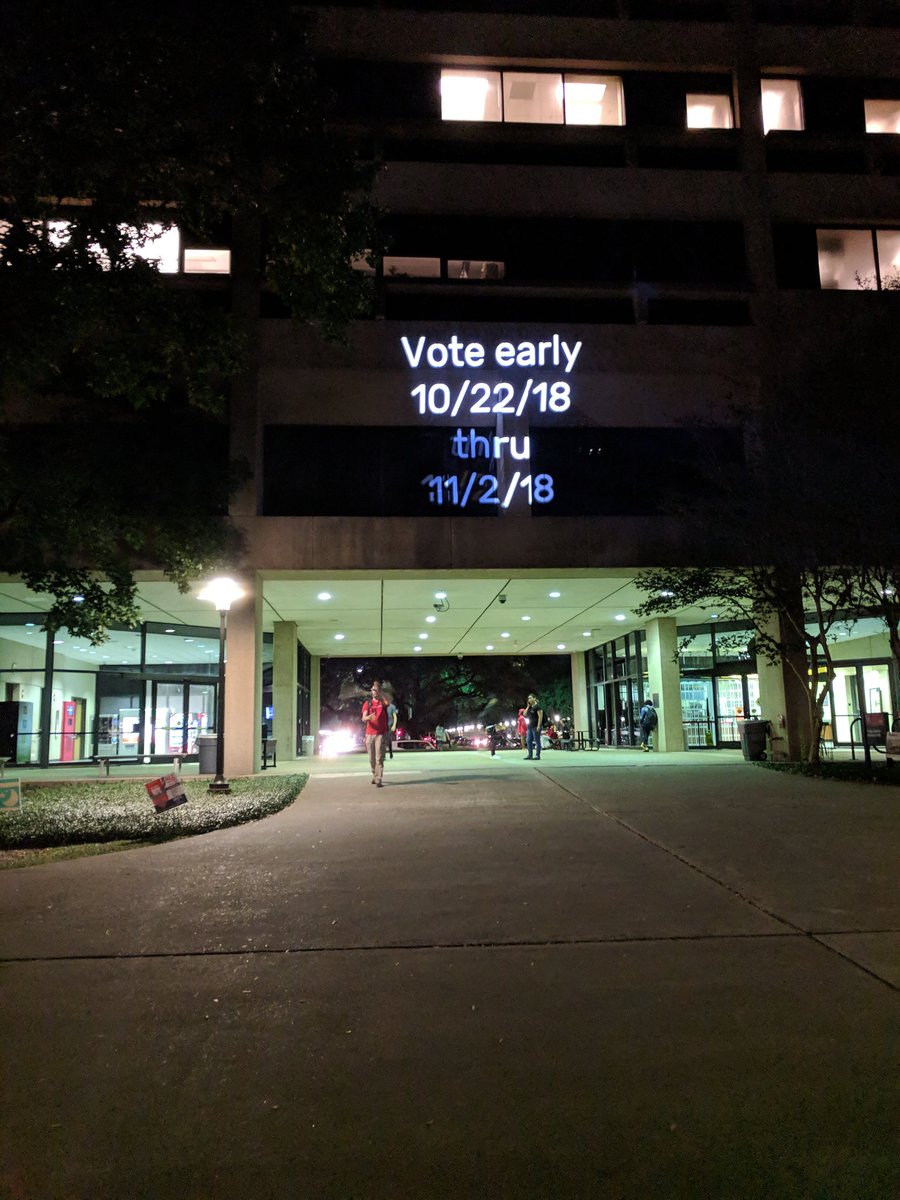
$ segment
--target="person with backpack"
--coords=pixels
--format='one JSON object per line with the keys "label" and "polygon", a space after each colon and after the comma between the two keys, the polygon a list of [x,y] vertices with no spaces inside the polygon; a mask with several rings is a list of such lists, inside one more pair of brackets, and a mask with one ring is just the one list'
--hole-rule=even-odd
{"label": "person with backpack", "polygon": [[658,724],[658,717],[655,709],[650,699],[645,699],[640,709],[639,719],[641,748],[643,752],[650,752],[649,739]]}

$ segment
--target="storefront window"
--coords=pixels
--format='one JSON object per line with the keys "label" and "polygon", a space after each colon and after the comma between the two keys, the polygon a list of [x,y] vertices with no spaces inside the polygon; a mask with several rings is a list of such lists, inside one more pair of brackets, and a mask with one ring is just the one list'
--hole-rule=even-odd
{"label": "storefront window", "polygon": [[678,643],[679,663],[682,670],[709,669],[713,663],[712,640],[711,631],[705,630],[701,632],[684,636],[679,636]]}

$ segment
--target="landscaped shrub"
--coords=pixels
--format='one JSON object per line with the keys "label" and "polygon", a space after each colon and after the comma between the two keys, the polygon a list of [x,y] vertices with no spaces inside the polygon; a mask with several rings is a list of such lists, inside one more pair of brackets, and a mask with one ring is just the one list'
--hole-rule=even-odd
{"label": "landscaped shrub", "polygon": [[23,807],[0,815],[0,849],[23,849],[118,841],[159,842],[221,829],[274,814],[292,803],[308,779],[307,774],[233,780],[230,794],[209,793],[207,781],[183,781],[188,803],[157,813],[141,780],[40,785],[23,784]]}
{"label": "landscaped shrub", "polygon": [[848,782],[871,783],[890,786],[900,786],[900,764],[896,765],[881,760],[873,761],[871,768],[867,767],[864,761],[835,762],[820,762],[816,764],[801,762],[794,763],[762,762],[757,765],[769,769],[814,778],[839,782]]}

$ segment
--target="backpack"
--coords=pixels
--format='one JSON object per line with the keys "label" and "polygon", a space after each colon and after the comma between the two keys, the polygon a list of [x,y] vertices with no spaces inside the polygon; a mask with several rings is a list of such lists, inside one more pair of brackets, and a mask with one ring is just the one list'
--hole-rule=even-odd
{"label": "backpack", "polygon": [[658,726],[658,717],[654,708],[651,706],[646,708],[641,717],[640,723],[642,728],[647,731],[652,731]]}

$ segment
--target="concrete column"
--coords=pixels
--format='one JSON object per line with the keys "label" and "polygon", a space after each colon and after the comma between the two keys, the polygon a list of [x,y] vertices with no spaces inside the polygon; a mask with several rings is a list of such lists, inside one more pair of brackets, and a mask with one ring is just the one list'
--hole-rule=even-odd
{"label": "concrete column", "polygon": [[320,656],[311,655],[310,668],[310,733],[313,738],[313,746],[318,748],[319,740],[321,708],[321,699]]}
{"label": "concrete column", "polygon": [[[805,692],[793,669],[784,662],[770,663],[758,654],[757,665],[759,688],[760,718],[770,722],[772,735],[771,749],[773,761],[797,761],[804,757],[804,735],[809,722]],[[781,617],[776,615],[771,618],[769,632],[772,637],[783,642],[787,640]]]}
{"label": "concrete column", "polygon": [[586,655],[582,652],[571,654],[571,671],[573,702],[572,725],[573,732],[578,731],[588,732],[590,728],[587,701],[587,688]]}
{"label": "concrete column", "polygon": [[226,645],[225,734],[225,773],[227,778],[256,773],[261,767],[261,707],[262,583],[256,572],[238,578],[246,594],[233,605],[228,615]]}
{"label": "concrete column", "polygon": [[272,701],[274,710],[273,735],[277,741],[278,756],[286,761],[294,760],[297,756],[298,713],[297,708],[297,626],[294,621],[274,622],[273,631],[273,660]]}
{"label": "concrete column", "polygon": [[679,668],[677,660],[676,621],[674,617],[661,617],[649,621],[646,628],[649,694],[652,699],[658,698],[658,726],[653,736],[654,748],[664,752],[684,751],[685,745],[683,728]]}

